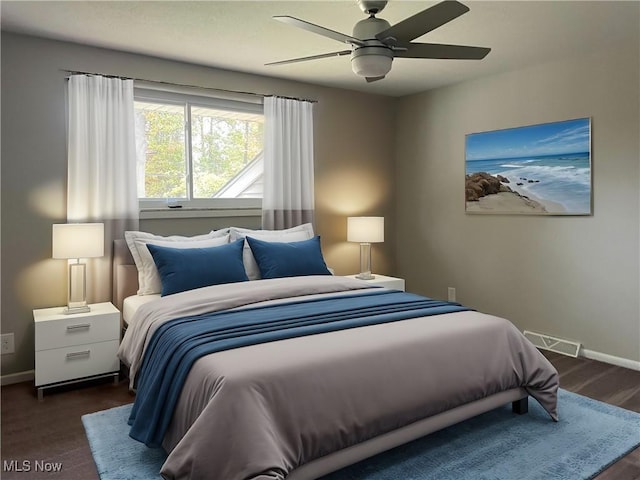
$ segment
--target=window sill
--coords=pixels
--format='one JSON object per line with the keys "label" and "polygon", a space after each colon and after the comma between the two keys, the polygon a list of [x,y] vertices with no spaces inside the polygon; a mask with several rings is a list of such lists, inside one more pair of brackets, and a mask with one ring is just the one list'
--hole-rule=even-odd
{"label": "window sill", "polygon": [[196,208],[192,207],[172,208],[165,207],[163,208],[150,208],[140,209],[139,216],[140,220],[151,219],[190,218],[236,217],[259,217],[263,214],[260,208]]}

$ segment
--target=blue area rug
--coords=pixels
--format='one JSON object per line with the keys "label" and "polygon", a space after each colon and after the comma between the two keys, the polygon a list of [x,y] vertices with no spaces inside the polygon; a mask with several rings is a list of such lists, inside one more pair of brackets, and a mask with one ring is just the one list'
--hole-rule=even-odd
{"label": "blue area rug", "polygon": [[[553,422],[535,400],[529,399],[529,413],[525,415],[514,415],[509,405],[471,419],[326,476],[322,480],[575,480],[590,479],[640,444],[640,414],[632,412],[565,391],[559,390],[559,423]],[[83,416],[82,419],[101,480],[148,480],[161,478],[158,473],[166,455],[159,449],[150,449],[129,437],[127,421],[131,405],[119,407]]]}

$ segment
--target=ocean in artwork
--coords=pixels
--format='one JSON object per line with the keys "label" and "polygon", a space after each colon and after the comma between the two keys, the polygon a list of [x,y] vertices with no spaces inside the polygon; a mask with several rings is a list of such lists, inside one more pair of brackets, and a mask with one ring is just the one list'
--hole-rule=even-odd
{"label": "ocean in artwork", "polygon": [[545,205],[547,213],[587,215],[591,213],[591,127],[589,118],[576,119],[466,135],[466,161],[465,168],[467,176],[479,172],[505,177],[509,182],[501,182],[513,191]]}
{"label": "ocean in artwork", "polygon": [[486,159],[466,162],[466,174],[471,174],[477,172],[485,172],[495,176],[500,175],[509,180],[508,186],[522,194],[537,199],[550,201],[562,206],[566,212],[578,214],[589,214],[591,206],[591,179],[590,156],[589,151],[569,154],[537,156],[528,156],[516,158]]}

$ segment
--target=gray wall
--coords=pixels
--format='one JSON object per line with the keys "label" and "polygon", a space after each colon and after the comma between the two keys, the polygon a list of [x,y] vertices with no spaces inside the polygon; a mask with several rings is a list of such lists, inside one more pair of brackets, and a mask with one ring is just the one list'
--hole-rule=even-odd
{"label": "gray wall", "polygon": [[[393,166],[392,162],[395,101],[390,98],[219,70],[142,56],[2,32],[1,44],[2,142],[1,198],[2,211],[1,331],[15,333],[16,353],[2,356],[2,375],[31,370],[34,362],[32,309],[66,304],[66,264],[51,258],[51,224],[66,221],[66,192],[65,73],[63,69],[105,73],[182,84],[317,99],[315,110],[316,231],[322,236],[323,249],[328,263],[340,274],[355,273],[359,268],[359,246],[346,242],[346,215],[385,215],[389,232],[393,232]],[[259,219],[244,218],[236,219],[143,220],[140,228],[160,233],[201,233],[224,224],[259,226]],[[375,247],[375,264],[377,272],[394,274],[394,236],[388,233],[388,241]]]}
{"label": "gray wall", "polygon": [[[124,53],[2,33],[1,300],[1,332],[15,332],[16,354],[2,356],[2,375],[33,369],[33,334],[31,309],[65,304],[66,268],[63,262],[51,260],[51,224],[66,221],[65,73],[61,69],[92,71],[170,82],[318,99],[315,112],[316,158],[316,230],[322,235],[325,257],[339,275],[358,271],[358,245],[346,243],[346,215],[372,214],[386,216],[386,242],[374,246],[374,270],[406,277],[409,290],[445,299],[447,286],[457,287],[458,300],[478,309],[512,319],[518,327],[579,340],[589,350],[640,361],[639,206],[640,179],[639,62],[638,41],[626,51],[609,51],[507,73],[400,99],[382,97],[207,68]],[[593,120],[594,216],[588,217],[473,216],[464,214],[464,134],[469,133],[588,116]],[[141,229],[161,233],[197,233],[229,224],[258,226],[259,218],[142,220]]]}
{"label": "gray wall", "polygon": [[[605,51],[511,72],[403,98],[398,104],[396,153],[397,210],[397,272],[406,278],[408,289],[446,300],[448,286],[457,288],[458,301],[482,311],[510,318],[518,327],[580,341],[586,349],[635,361],[640,360],[639,210],[640,55],[638,39],[625,50]],[[581,117],[591,117],[594,214],[588,217],[464,215],[464,134]]]}

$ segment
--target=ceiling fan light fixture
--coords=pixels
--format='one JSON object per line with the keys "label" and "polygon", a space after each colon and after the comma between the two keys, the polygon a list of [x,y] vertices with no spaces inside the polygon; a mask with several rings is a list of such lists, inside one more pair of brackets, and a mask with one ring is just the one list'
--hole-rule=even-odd
{"label": "ceiling fan light fixture", "polygon": [[353,73],[363,77],[384,77],[391,70],[393,58],[393,54],[389,49],[380,47],[366,47],[353,50],[351,61]]}

